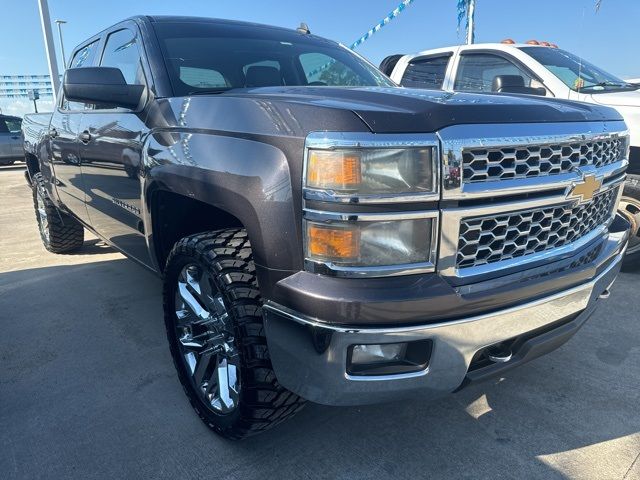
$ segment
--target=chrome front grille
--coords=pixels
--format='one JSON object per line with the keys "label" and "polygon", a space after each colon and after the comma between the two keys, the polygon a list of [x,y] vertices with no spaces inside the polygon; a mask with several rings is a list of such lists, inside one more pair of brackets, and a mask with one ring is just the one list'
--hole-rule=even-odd
{"label": "chrome front grille", "polygon": [[[454,282],[475,282],[532,268],[538,264],[568,259],[605,235],[620,195],[628,160],[629,131],[623,121],[587,122],[455,125],[438,132],[443,152],[441,230],[437,271]],[[596,193],[589,202],[575,203],[585,191],[587,198]]]}
{"label": "chrome front grille", "polygon": [[522,145],[504,146],[493,148],[465,148],[462,153],[463,175],[462,179],[463,183],[470,183],[523,178],[527,178],[568,173],[579,167],[592,166],[599,168],[623,160],[626,154],[626,142],[624,138],[618,137],[613,137],[608,139],[559,143],[542,145]]}
{"label": "chrome front grille", "polygon": [[564,246],[576,241],[608,222],[612,217],[618,194],[618,188],[612,188],[594,197],[590,202],[582,204],[566,204],[470,218],[461,219],[456,258],[456,268],[475,267],[537,253]]}

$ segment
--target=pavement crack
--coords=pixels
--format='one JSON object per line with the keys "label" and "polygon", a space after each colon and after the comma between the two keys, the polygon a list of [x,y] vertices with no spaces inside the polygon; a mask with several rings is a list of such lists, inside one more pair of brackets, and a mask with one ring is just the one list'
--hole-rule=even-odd
{"label": "pavement crack", "polygon": [[630,466],[623,477],[623,480],[626,480],[628,477],[631,471],[640,458],[640,451]]}

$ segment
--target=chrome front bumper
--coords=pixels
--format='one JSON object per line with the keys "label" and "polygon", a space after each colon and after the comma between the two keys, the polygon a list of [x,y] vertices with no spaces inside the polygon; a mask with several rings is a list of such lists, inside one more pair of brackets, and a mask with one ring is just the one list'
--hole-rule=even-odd
{"label": "chrome front bumper", "polygon": [[[434,398],[456,390],[470,380],[483,378],[482,370],[497,374],[556,348],[570,338],[593,312],[599,298],[607,296],[609,288],[619,272],[627,241],[628,232],[610,236],[604,253],[609,259],[608,266],[589,282],[547,297],[511,308],[495,312],[452,321],[415,326],[391,328],[372,328],[333,326],[319,320],[300,315],[282,306],[269,302],[264,305],[265,325],[270,355],[279,382],[288,389],[313,402],[329,405],[352,405],[376,403],[414,395],[422,399]],[[432,353],[426,369],[413,373],[379,376],[352,376],[347,373],[347,356],[350,345],[407,342],[432,339]],[[508,362],[469,372],[469,367],[476,353],[484,348],[517,337],[525,337]],[[538,335],[526,336],[536,331],[542,332]]]}

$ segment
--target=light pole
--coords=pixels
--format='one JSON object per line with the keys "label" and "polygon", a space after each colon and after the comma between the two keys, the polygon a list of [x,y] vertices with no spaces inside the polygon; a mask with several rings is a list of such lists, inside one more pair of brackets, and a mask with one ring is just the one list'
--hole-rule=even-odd
{"label": "light pole", "polygon": [[59,36],[61,52],[62,56],[63,64],[63,70],[66,70],[67,65],[66,64],[66,59],[63,40],[62,31],[62,27],[61,29],[62,24],[66,24],[68,22],[59,19],[54,21],[57,24]]}
{"label": "light pole", "polygon": [[468,18],[467,23],[467,44],[474,44],[475,28],[474,22],[475,18],[475,0],[468,0],[467,13]]}
{"label": "light pole", "polygon": [[51,82],[53,89],[53,95],[54,105],[57,96],[60,83],[59,73],[54,45],[49,12],[47,0],[38,0],[41,24],[45,45]]}

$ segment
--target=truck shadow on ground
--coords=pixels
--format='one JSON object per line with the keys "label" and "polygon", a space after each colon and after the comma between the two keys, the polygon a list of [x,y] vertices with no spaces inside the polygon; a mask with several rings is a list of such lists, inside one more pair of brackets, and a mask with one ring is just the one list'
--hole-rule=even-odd
{"label": "truck shadow on ground", "polygon": [[104,241],[100,239],[88,239],[90,240],[85,240],[83,246],[78,250],[73,252],[65,253],[65,255],[75,256],[76,255],[88,255],[110,253],[117,251]]}
{"label": "truck shadow on ground", "polygon": [[[640,336],[631,313],[639,306],[631,294],[636,276],[623,275],[610,300],[571,341],[559,350],[510,373],[508,378],[475,386],[431,403],[420,399],[362,407],[333,408],[310,404],[296,417],[265,434],[240,442],[224,441],[208,430],[192,411],[175,375],[165,338],[159,279],[126,259],[0,273],[0,315],[3,331],[0,340],[0,469],[11,479],[46,475],[55,478],[153,477],[280,478],[557,478],[569,477],[622,478],[638,453],[640,353]],[[626,346],[614,363],[600,359],[619,339]]]}

